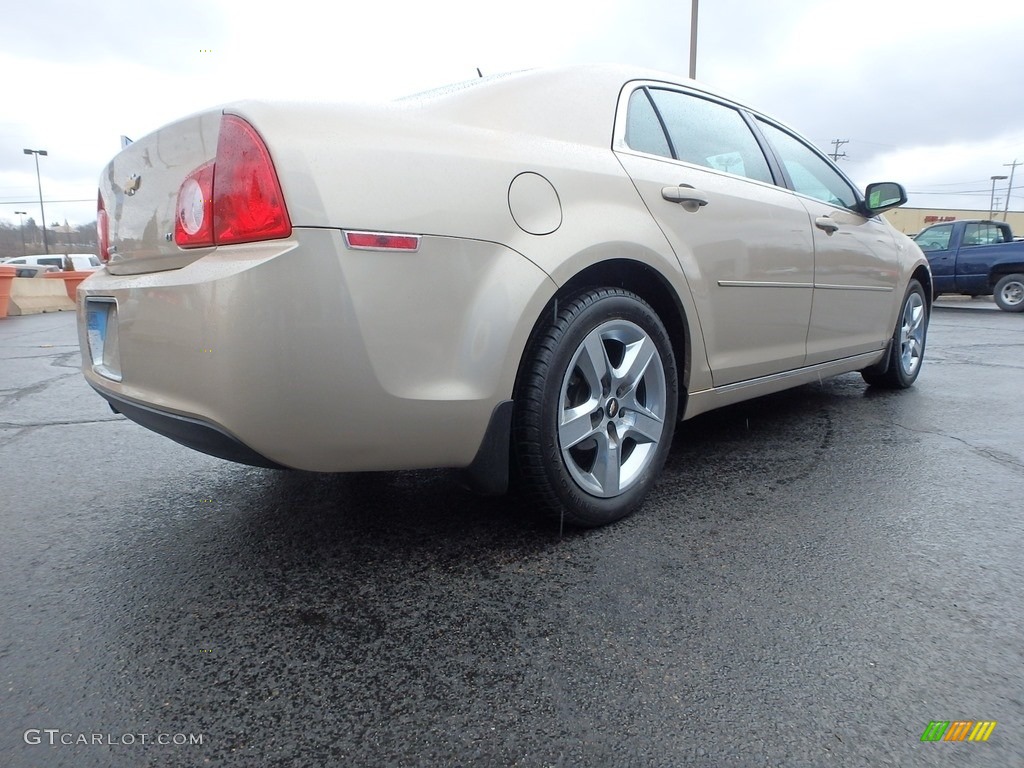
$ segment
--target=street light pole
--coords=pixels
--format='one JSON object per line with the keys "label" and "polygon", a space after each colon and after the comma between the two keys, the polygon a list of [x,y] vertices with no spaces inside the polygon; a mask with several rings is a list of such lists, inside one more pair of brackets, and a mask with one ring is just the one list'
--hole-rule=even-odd
{"label": "street light pole", "polygon": [[35,162],[37,174],[37,181],[39,194],[41,213],[44,248],[44,252],[48,255],[48,244],[46,232],[46,224],[41,187],[41,180],[38,159],[40,155],[45,156],[48,154],[46,150],[36,150],[25,148],[24,154],[35,156]]}
{"label": "street light pole", "polygon": [[995,185],[996,181],[1008,179],[1006,175],[993,175],[991,177],[992,185],[992,189],[990,197],[990,208],[989,217],[990,221],[993,218],[994,204],[995,199],[994,196]]}
{"label": "street light pole", "polygon": [[27,212],[19,211],[14,211],[15,215],[20,215],[20,224],[21,236],[23,247],[23,256],[27,256],[27,250],[25,241],[24,228],[24,216],[27,215]]}
{"label": "street light pole", "polygon": [[696,79],[697,32],[698,10],[698,0],[692,0],[691,15],[690,42],[689,75],[689,79]]}

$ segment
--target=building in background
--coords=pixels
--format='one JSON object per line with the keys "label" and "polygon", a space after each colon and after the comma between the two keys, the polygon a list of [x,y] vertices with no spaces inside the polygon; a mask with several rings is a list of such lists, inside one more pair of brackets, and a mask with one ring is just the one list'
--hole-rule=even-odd
{"label": "building in background", "polygon": [[[987,209],[982,211],[958,209],[932,209],[901,207],[887,211],[883,215],[893,226],[908,235],[916,234],[927,226],[935,223],[968,219],[989,219],[989,213]],[[1010,225],[1015,236],[1024,236],[1024,212],[1016,211],[1009,211],[1006,220]],[[993,215],[992,220],[1003,221],[1003,214],[1001,210]]]}

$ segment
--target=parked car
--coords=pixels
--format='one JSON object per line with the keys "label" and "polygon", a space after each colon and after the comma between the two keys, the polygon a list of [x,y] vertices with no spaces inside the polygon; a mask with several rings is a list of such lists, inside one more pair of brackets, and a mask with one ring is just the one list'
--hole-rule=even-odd
{"label": "parked car", "polygon": [[94,271],[101,268],[102,264],[96,255],[86,254],[47,254],[45,255],[33,255],[3,259],[0,263],[7,265],[35,265],[52,266],[59,270],[70,268],[77,271]]}
{"label": "parked car", "polygon": [[115,410],[192,448],[239,462],[326,472],[457,467],[483,492],[503,492],[514,464],[531,499],[570,524],[596,527],[633,512],[654,483],[669,451],[676,422],[724,405],[855,370],[877,386],[910,387],[921,370],[933,286],[922,251],[878,214],[907,200],[898,183],[871,183],[863,195],[824,154],[783,124],[685,79],[619,67],[568,67],[480,79],[383,105],[299,104],[247,101],[184,118],[123,149],[101,174],[98,207],[100,253],[108,265],[78,289],[84,376]]}
{"label": "parked car", "polygon": [[10,266],[15,268],[15,277],[26,278],[42,277],[49,272],[56,272],[61,271],[57,267],[50,265],[40,265],[12,264],[0,263],[0,266]]}
{"label": "parked car", "polygon": [[1024,242],[1015,239],[1008,223],[984,220],[962,220],[929,226],[913,238],[927,256],[933,275],[935,295],[957,293],[974,296],[993,295],[996,303],[1003,311],[1016,312],[1024,311]]}

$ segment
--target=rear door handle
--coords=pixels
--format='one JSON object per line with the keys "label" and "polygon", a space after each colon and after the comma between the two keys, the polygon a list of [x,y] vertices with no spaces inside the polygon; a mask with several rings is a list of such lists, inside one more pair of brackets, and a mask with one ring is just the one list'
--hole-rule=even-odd
{"label": "rear door handle", "polygon": [[707,194],[688,185],[683,184],[675,186],[667,186],[662,189],[662,195],[665,200],[676,203],[682,204],[689,210],[695,211],[699,208],[707,205],[709,201]]}
{"label": "rear door handle", "polygon": [[840,227],[839,223],[827,216],[820,216],[815,219],[815,225],[820,229],[830,235],[837,231]]}

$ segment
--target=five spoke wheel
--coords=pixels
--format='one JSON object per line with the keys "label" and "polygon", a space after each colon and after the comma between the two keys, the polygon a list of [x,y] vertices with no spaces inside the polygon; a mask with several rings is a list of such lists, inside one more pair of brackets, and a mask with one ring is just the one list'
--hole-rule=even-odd
{"label": "five spoke wheel", "polygon": [[668,334],[655,310],[635,294],[619,288],[594,288],[557,304],[551,320],[535,329],[526,363],[517,382],[513,428],[516,459],[525,490],[540,506],[570,524],[587,527],[605,525],[631,513],[654,484],[672,442],[678,400],[676,364]]}
{"label": "five spoke wheel", "polygon": [[665,431],[664,417],[666,400],[664,368],[655,344],[640,326],[624,320],[611,320],[592,330],[577,349],[562,382],[558,434],[561,455],[570,473],[583,489],[599,497],[613,497],[632,486],[641,476],[650,463]]}

